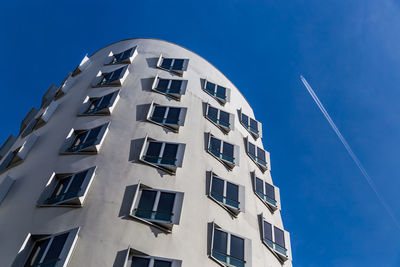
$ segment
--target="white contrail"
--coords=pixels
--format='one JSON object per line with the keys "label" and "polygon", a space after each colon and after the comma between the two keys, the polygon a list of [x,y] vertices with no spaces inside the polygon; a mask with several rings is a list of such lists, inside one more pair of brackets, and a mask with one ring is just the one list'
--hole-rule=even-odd
{"label": "white contrail", "polygon": [[376,187],[375,183],[373,181],[358,158],[353,151],[335,124],[326,110],[313,90],[304,77],[300,75],[301,80],[306,88],[321,111],[340,140],[355,163],[360,170],[365,179],[369,185],[376,195],[378,199],[389,215],[393,220],[397,227],[400,229],[400,224],[393,212],[389,206],[386,202],[381,194]]}

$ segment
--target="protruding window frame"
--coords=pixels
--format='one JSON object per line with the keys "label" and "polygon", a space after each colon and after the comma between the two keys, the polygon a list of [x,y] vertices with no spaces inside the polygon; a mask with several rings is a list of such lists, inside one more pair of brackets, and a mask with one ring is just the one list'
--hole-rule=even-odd
{"label": "protruding window frame", "polygon": [[[161,53],[157,62],[157,68],[174,73],[180,76],[183,76],[184,72],[187,71],[189,63],[189,59],[187,58],[182,58],[168,57],[164,57]],[[183,60],[182,68],[180,70],[176,69],[173,69],[173,66],[176,60]],[[162,66],[163,63],[165,59],[172,60],[172,62],[169,68],[166,68]]]}
{"label": "protruding window frame", "polygon": [[58,102],[52,102],[52,103],[41,111],[37,113],[35,117],[30,120],[30,121],[24,129],[21,134],[22,139],[34,131],[44,126],[50,119],[58,108],[59,104]]}
{"label": "protruding window frame", "polygon": [[[121,66],[112,70],[108,71],[99,71],[94,80],[92,84],[92,87],[121,87],[129,74],[128,64],[124,66]],[[105,77],[108,75],[115,75],[113,74],[118,71],[121,70],[119,74],[118,78],[114,78],[110,81],[105,83],[102,81],[107,78]]]}
{"label": "protruding window frame", "polygon": [[150,261],[149,266],[147,267],[154,267],[154,260],[157,260],[171,262],[171,266],[169,267],[181,267],[182,265],[182,260],[173,259],[169,258],[154,256],[148,254],[141,251],[139,251],[129,246],[127,250],[126,251],[125,261],[123,267],[130,266],[132,265],[132,259],[133,257],[149,259]]}
{"label": "protruding window frame", "polygon": [[[146,119],[150,122],[161,126],[173,131],[174,132],[178,133],[181,126],[184,126],[187,111],[186,107],[163,105],[158,104],[153,101],[152,100]],[[168,115],[168,113],[170,108],[176,108],[180,109],[179,117],[176,123],[170,123],[167,121],[167,117],[164,116]],[[166,109],[165,113],[164,114],[163,121],[161,122],[154,120],[154,119],[153,115],[156,107],[165,107]]]}
{"label": "protruding window frame", "polygon": [[[234,114],[227,112],[221,109],[217,108],[209,103],[203,102],[203,113],[204,117],[220,129],[224,134],[228,134],[231,130],[234,130],[234,120],[235,122]],[[220,116],[221,112],[227,113],[229,117],[229,125],[226,125],[219,123],[220,120]],[[217,119],[215,122],[211,117],[210,119],[209,113],[210,107],[216,109],[217,109]]]}
{"label": "protruding window frame", "polygon": [[[206,151],[220,162],[229,169],[232,170],[235,166],[239,166],[239,160],[240,150],[239,146],[225,141],[217,137],[210,132],[208,133],[204,133],[208,136],[207,137]],[[226,143],[233,146],[233,162],[227,160],[222,158],[223,153],[222,153],[218,156],[211,152],[210,147],[212,137],[213,138],[218,139],[221,143],[221,151],[223,151],[223,147],[224,143]]]}
{"label": "protruding window frame", "polygon": [[[256,141],[258,138],[262,138],[262,123],[252,118],[248,115],[243,113],[242,110],[243,109],[238,109],[238,116],[239,120],[242,125],[253,137]],[[249,126],[251,125],[251,120],[255,121],[257,124],[257,132],[253,131],[253,127]],[[247,125],[243,122],[242,114],[248,118]]]}
{"label": "protruding window frame", "polygon": [[[86,97],[79,113],[78,112],[78,116],[97,116],[102,115],[107,116],[111,114],[120,98],[119,93],[120,95],[120,90],[116,90],[114,91],[101,94],[103,95],[97,96],[93,96],[89,97],[89,96]],[[111,98],[108,103],[106,107],[103,107],[103,108],[91,113],[88,113],[88,110],[92,103],[100,99],[103,99],[108,96],[111,95]]]}
{"label": "protruding window frame", "polygon": [[[159,75],[156,75],[153,82],[151,90],[158,93],[162,94],[171,98],[177,101],[180,101],[181,97],[185,94],[188,83],[188,80],[178,79],[174,79],[159,77]],[[170,92],[167,90],[171,90],[171,85],[173,82],[174,81],[179,81],[181,82],[180,86],[179,93],[174,92]],[[168,87],[170,88],[164,88],[168,91],[161,91],[158,87],[160,80],[168,80],[169,82]]]}
{"label": "protruding window frame", "polygon": [[[254,193],[269,210],[273,213],[277,210],[281,210],[280,192],[279,188],[271,183],[268,182],[264,179],[258,176],[257,176],[255,171],[254,171],[250,173],[250,174],[252,182],[253,190]],[[266,194],[266,184],[274,188],[274,199],[269,200],[269,198]],[[261,197],[260,195],[261,192],[257,192],[257,179],[261,180],[263,184],[263,192]],[[275,205],[274,203],[275,200]]]}
{"label": "protruding window frame", "polygon": [[[110,52],[105,64],[108,65],[128,64],[134,63],[133,62],[138,53],[137,44],[136,46],[131,47],[123,51],[116,53],[113,51]],[[121,60],[116,61],[116,56],[126,53],[129,52],[128,57],[124,58]]]}
{"label": "protruding window frame", "polygon": [[[203,79],[203,85],[202,89],[209,95],[211,96],[216,100],[222,105],[224,105],[229,102],[230,102],[230,99],[231,89],[230,89],[226,87],[210,81],[206,79]],[[220,87],[225,89],[225,98],[219,97],[217,94],[217,88]],[[209,83],[214,85],[214,92],[212,93],[207,90],[207,84]]]}
{"label": "protruding window frame", "polygon": [[[259,168],[263,173],[268,170],[271,170],[270,165],[270,157],[269,152],[262,148],[249,141],[249,139],[247,136],[245,139],[246,149],[246,153],[251,159]],[[260,162],[259,161],[258,153],[258,149],[262,150],[265,154],[265,162],[266,164],[264,165]],[[253,155],[249,153],[249,146],[250,144],[254,146],[255,148],[255,152],[256,154],[254,159],[253,156]]]}

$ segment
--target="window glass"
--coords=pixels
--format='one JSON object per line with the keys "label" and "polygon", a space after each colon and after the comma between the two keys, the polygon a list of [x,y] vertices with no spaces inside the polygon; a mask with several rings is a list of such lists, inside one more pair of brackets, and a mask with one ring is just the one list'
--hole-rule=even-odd
{"label": "window glass", "polygon": [[182,82],[182,80],[171,80],[170,91],[172,93],[179,93],[181,88]]}
{"label": "window glass", "polygon": [[211,83],[212,82],[207,82],[206,87],[206,91],[210,93],[212,95],[216,94],[215,93],[215,84]]}
{"label": "window glass", "polygon": [[271,199],[275,200],[275,196],[274,187],[271,185],[267,183],[265,183],[266,193],[267,197],[269,197]]}
{"label": "window glass", "polygon": [[183,59],[175,59],[173,65],[172,69],[175,70],[181,70],[183,69],[183,65],[184,61]]}
{"label": "window glass", "polygon": [[231,240],[230,255],[238,259],[244,260],[244,239],[237,237],[238,236],[231,235]]}
{"label": "window glass", "polygon": [[73,179],[73,176],[70,176],[59,180],[57,185],[55,189],[50,198],[45,201],[50,204],[58,202],[63,200],[67,190],[68,186],[70,183],[71,179]]}
{"label": "window glass", "polygon": [[157,193],[156,191],[148,190],[142,190],[142,192],[138,205],[136,213],[136,216],[144,218],[151,218],[153,213],[153,208],[155,200]]}
{"label": "window glass", "polygon": [[173,193],[161,192],[156,215],[154,219],[166,221],[170,221],[171,220],[173,207],[174,206],[175,194]]}
{"label": "window glass", "polygon": [[262,180],[258,178],[256,178],[256,192],[261,193],[263,196],[264,194],[263,187],[263,183],[264,184]]}
{"label": "window glass", "polygon": [[172,64],[172,59],[168,58],[163,58],[161,66],[162,68],[169,69]]}
{"label": "window glass", "polygon": [[219,124],[220,124],[224,126],[229,127],[230,123],[229,122],[229,113],[225,112],[221,110],[220,109]]}
{"label": "window glass", "polygon": [[164,90],[168,89],[169,80],[167,79],[159,79],[157,87],[157,89],[166,89]]}
{"label": "window glass", "polygon": [[280,247],[285,248],[284,233],[282,230],[276,227],[274,227],[275,243],[279,245]]}
{"label": "window glass", "polygon": [[54,238],[49,249],[46,254],[45,258],[40,266],[55,266],[61,252],[68,237],[69,233],[65,233],[54,237]]}
{"label": "window glass", "polygon": [[254,132],[258,133],[258,125],[257,121],[256,121],[251,118],[250,119],[250,129]]}
{"label": "window glass", "polygon": [[176,157],[178,148],[178,145],[176,144],[165,144],[165,146],[163,154],[161,163],[164,164],[174,165],[176,161]]}
{"label": "window glass", "polygon": [[251,144],[253,143],[248,143],[248,149],[249,149],[248,153],[253,156],[255,157],[256,155],[256,151],[255,153],[256,148],[255,145]]}
{"label": "window glass", "polygon": [[157,260],[154,261],[154,266],[152,267],[171,267],[171,262],[167,261]]}
{"label": "window glass", "polygon": [[227,233],[224,232],[217,229],[214,230],[214,231],[213,250],[225,254],[227,253]]}
{"label": "window glass", "polygon": [[45,251],[50,240],[50,238],[47,238],[47,239],[36,241],[34,246],[24,266],[25,267],[31,267],[36,266],[39,264],[42,257]]}
{"label": "window glass", "polygon": [[264,224],[264,239],[266,239],[272,241],[273,241],[272,238],[272,225],[269,223],[265,221],[263,222]]}
{"label": "window glass", "polygon": [[174,124],[178,124],[179,120],[179,117],[181,109],[179,108],[170,107],[169,110],[167,117],[166,123]]}
{"label": "window glass", "polygon": [[224,141],[223,147],[223,151],[224,159],[228,160],[232,162],[233,162],[234,158],[234,146],[232,144],[226,143]]}
{"label": "window glass", "polygon": [[211,137],[210,144],[210,148],[211,152],[212,152],[217,154],[218,157],[220,155],[221,143],[221,141],[220,140],[213,137]]}
{"label": "window glass", "polygon": [[224,182],[223,180],[218,178],[214,176],[213,175],[212,182],[211,195],[217,200],[221,202],[223,202],[224,188]]}
{"label": "window glass", "polygon": [[248,116],[242,113],[241,115],[241,119],[242,123],[246,126],[247,129],[249,127],[248,122]]}
{"label": "window glass", "polygon": [[226,97],[226,88],[221,86],[217,85],[216,95],[218,98],[225,99]]}
{"label": "window glass", "polygon": [[266,164],[266,158],[265,151],[262,149],[257,147],[257,157],[260,161],[261,159],[261,163]]}
{"label": "window glass", "polygon": [[100,132],[102,127],[100,126],[101,127],[97,127],[93,129],[89,130],[89,133],[87,139],[86,138],[85,143],[91,142],[92,140],[96,140]]}
{"label": "window glass", "polygon": [[156,142],[149,142],[148,149],[147,149],[145,158],[147,161],[155,163],[158,162],[159,157],[161,148],[162,147],[162,143]]}
{"label": "window glass", "polygon": [[239,187],[236,185],[229,182],[227,182],[226,193],[226,204],[227,204],[234,207],[239,208]]}
{"label": "window glass", "polygon": [[214,108],[215,107],[208,106],[208,117],[213,121],[217,123],[218,119],[218,109]]}
{"label": "window glass", "polygon": [[154,109],[153,114],[151,119],[157,122],[162,123],[164,118],[165,114],[167,108],[162,106],[155,106]]}
{"label": "window glass", "polygon": [[88,171],[84,171],[84,172],[77,173],[77,174],[73,176],[73,179],[70,185],[67,193],[65,197],[65,199],[71,198],[72,197],[76,197],[79,192],[81,189],[81,187],[86,177]]}
{"label": "window glass", "polygon": [[132,260],[132,266],[130,267],[149,267],[150,259],[137,257],[133,257]]}

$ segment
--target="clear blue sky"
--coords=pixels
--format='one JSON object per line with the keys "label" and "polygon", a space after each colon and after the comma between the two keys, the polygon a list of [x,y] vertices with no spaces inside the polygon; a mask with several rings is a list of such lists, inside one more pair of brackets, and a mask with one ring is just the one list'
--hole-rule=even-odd
{"label": "clear blue sky", "polygon": [[0,49],[2,53],[0,95],[2,99],[0,142],[4,141],[10,133],[16,134],[21,120],[33,105],[39,106],[42,95],[51,83],[59,84],[67,73],[72,70],[86,53],[90,54],[112,42],[133,37],[152,37],[172,41],[196,52],[214,64],[242,91],[254,109],[257,119],[263,122],[264,147],[271,152],[272,174],[275,183],[281,188],[282,214],[285,227],[291,234],[292,248],[295,266],[356,266],[371,267],[400,266],[400,232],[386,213],[300,81],[299,74],[305,76],[362,162],[398,218],[400,214],[399,190],[400,186],[399,150],[400,146],[400,48],[400,3],[393,0],[357,0],[229,1],[149,1],[136,1],[5,1],[2,5]]}

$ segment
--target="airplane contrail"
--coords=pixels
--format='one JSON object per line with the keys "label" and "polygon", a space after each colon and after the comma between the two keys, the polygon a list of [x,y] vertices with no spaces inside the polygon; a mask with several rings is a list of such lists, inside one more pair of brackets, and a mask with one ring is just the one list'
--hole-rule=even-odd
{"label": "airplane contrail", "polygon": [[361,172],[368,184],[374,192],[376,196],[389,215],[393,220],[397,227],[400,229],[400,224],[393,212],[389,206],[386,202],[368,173],[367,172],[357,156],[355,154],[348,143],[339,130],[322,104],[310,85],[308,83],[306,79],[300,74],[300,79],[315,102],[325,117],[336,134],[355,163]]}

